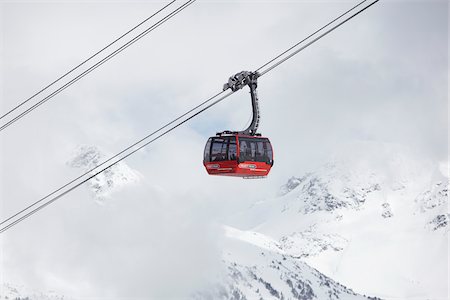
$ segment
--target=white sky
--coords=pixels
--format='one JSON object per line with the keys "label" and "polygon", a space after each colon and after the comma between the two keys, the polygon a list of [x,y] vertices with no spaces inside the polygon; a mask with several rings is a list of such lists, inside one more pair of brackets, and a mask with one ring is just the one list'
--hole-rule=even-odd
{"label": "white sky", "polygon": [[[247,91],[240,92],[126,161],[128,165],[145,176],[141,185],[116,194],[107,206],[97,206],[85,188],[81,188],[8,232],[3,238],[2,274],[5,281],[20,282],[43,289],[55,289],[72,295],[124,297],[129,296],[178,297],[200,286],[217,271],[220,253],[218,225],[224,216],[244,208],[256,200],[271,197],[290,176],[298,176],[323,164],[337,150],[357,140],[400,144],[439,164],[448,160],[448,1],[390,1],[384,0],[259,80],[262,117],[260,131],[271,139],[275,152],[275,165],[267,180],[248,180],[208,177],[202,166],[202,151],[208,136],[225,129],[242,129],[250,116],[251,108]],[[0,134],[0,197],[2,219],[78,175],[78,170],[68,168],[66,164],[72,150],[79,144],[96,145],[110,153],[117,152],[171,119],[219,91],[229,76],[242,70],[253,70],[352,6],[356,1],[199,1],[180,14]],[[25,1],[0,1],[1,112],[5,111],[32,94],[161,7],[164,2],[148,1]]]}

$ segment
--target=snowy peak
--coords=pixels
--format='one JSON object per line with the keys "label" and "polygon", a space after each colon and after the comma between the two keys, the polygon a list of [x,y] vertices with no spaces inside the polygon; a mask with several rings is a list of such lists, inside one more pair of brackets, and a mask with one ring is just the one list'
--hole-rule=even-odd
{"label": "snowy peak", "polygon": [[81,145],[74,150],[73,155],[69,163],[70,166],[76,168],[80,168],[86,171],[96,167],[100,164],[102,159],[105,159],[105,155],[101,153],[101,151],[95,146]]}
{"label": "snowy peak", "polygon": [[229,227],[225,227],[226,238],[224,242],[223,261],[226,271],[222,280],[210,290],[196,294],[194,299],[300,299],[304,300],[311,299],[367,299],[363,296],[358,295],[351,290],[322,274],[301,261],[283,253],[278,247],[274,240],[262,234],[248,231],[242,231]]}
{"label": "snowy peak", "polygon": [[382,203],[382,211],[381,216],[384,218],[390,218],[394,216],[393,211],[392,213],[391,205],[389,203],[385,202],[386,203]]}
{"label": "snowy peak", "polygon": [[362,157],[355,156],[345,161],[335,160],[314,171],[301,176],[290,177],[275,197],[254,203],[246,212],[242,212],[230,219],[230,223],[247,229],[270,237],[282,255],[304,261],[324,274],[362,293],[370,293],[382,297],[404,299],[411,297],[427,299],[441,299],[448,291],[447,265],[441,262],[447,260],[448,252],[447,242],[450,219],[448,211],[448,178],[437,172],[437,166],[426,159],[421,160],[400,151],[392,151],[385,145],[384,157],[382,150],[375,160],[364,153]]}
{"label": "snowy peak", "polygon": [[448,214],[440,214],[438,215],[429,222],[427,224],[427,228],[434,231],[441,229],[449,228],[448,227],[448,226],[450,222],[450,213],[446,213]]}
{"label": "snowy peak", "polygon": [[347,246],[349,242],[348,240],[336,234],[331,234],[316,232],[310,230],[302,232],[295,232],[289,235],[283,236],[280,240],[280,247],[287,253],[296,258],[302,258],[316,256],[322,252],[330,250],[338,252],[344,250]]}
{"label": "snowy peak", "polygon": [[[133,170],[127,166],[125,162],[121,161],[100,173],[93,178],[87,183],[94,197],[98,202],[102,203],[102,201],[111,196],[111,194],[129,184],[136,183],[140,180],[140,176],[138,172]],[[93,174],[99,171],[107,165],[97,168],[102,162],[106,161],[109,157],[96,146],[89,146],[83,145],[76,148],[67,164],[72,167],[81,169],[84,172],[94,169],[96,169],[90,173]]]}
{"label": "snowy peak", "polygon": [[298,210],[304,213],[312,213],[318,211],[332,211],[341,208],[348,208],[357,209],[366,201],[369,194],[380,190],[380,181],[374,173],[370,174],[363,179],[355,173],[342,171],[336,164],[329,164],[315,172],[309,173],[300,178],[294,177],[290,178],[287,183],[280,188],[279,195],[286,198],[288,202],[294,199],[302,204],[297,205]]}
{"label": "snowy peak", "polygon": [[429,220],[425,226],[430,231],[444,230],[449,231],[450,213],[448,213],[448,197],[449,181],[447,180],[445,181],[441,181],[434,184],[427,190],[421,193],[416,197],[415,201],[418,206],[418,211],[423,215],[427,216]]}
{"label": "snowy peak", "polygon": [[421,212],[425,212],[440,207],[446,203],[447,203],[448,197],[449,182],[442,182],[442,181],[433,185],[430,189],[425,191],[416,197],[416,201],[420,207]]}
{"label": "snowy peak", "polygon": [[293,190],[300,185],[304,178],[298,178],[293,176],[289,179],[288,180],[286,184],[282,186],[281,187],[278,193],[279,196],[283,196],[287,194]]}
{"label": "snowy peak", "polygon": [[51,291],[46,293],[40,292],[32,291],[22,286],[14,286],[8,283],[0,284],[0,300],[63,300],[67,298],[56,293]]}
{"label": "snowy peak", "polygon": [[257,232],[251,231],[244,231],[228,226],[224,226],[225,236],[228,238],[233,239],[240,240],[258,247],[271,251],[283,253],[281,247],[277,241],[263,234]]}

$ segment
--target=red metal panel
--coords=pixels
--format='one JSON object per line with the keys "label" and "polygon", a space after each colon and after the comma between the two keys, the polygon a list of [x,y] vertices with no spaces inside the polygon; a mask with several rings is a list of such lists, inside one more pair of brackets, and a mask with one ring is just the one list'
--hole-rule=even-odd
{"label": "red metal panel", "polygon": [[211,162],[203,163],[209,175],[235,176],[240,177],[256,177],[267,176],[270,171],[271,166],[263,162],[243,162],[238,164],[237,161],[222,161],[218,162]]}
{"label": "red metal panel", "polygon": [[[237,139],[237,153],[238,159],[236,160],[219,161],[209,162],[204,162],[204,165],[209,175],[233,176],[236,177],[262,177],[267,176],[271,169],[272,165],[265,162],[245,161],[238,164],[240,150],[239,137],[265,139],[264,137],[258,137],[243,135],[235,135]],[[273,158],[273,147],[272,149],[272,160]]]}

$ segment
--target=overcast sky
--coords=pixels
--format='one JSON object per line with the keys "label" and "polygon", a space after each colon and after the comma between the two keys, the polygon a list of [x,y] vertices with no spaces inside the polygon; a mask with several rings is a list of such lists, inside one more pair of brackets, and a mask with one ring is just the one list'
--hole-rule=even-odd
{"label": "overcast sky", "polygon": [[[127,165],[144,176],[139,185],[124,189],[102,206],[95,203],[86,187],[82,187],[3,235],[1,271],[4,281],[18,282],[41,289],[54,289],[66,294],[96,297],[180,297],[201,286],[220,269],[220,223],[223,217],[246,207],[255,201],[275,195],[280,185],[292,176],[299,176],[322,165],[338,150],[360,142],[397,144],[414,151],[437,166],[448,161],[448,1],[393,1],[384,0],[260,79],[258,88],[262,115],[260,131],[271,139],[275,153],[275,164],[269,178],[262,180],[208,177],[202,165],[203,148],[208,136],[225,129],[243,130],[251,112],[248,90],[242,91],[127,160]],[[199,1],[0,134],[0,197],[2,219],[77,176],[80,171],[66,166],[72,152],[80,144],[95,145],[110,154],[116,153],[178,115],[218,92],[229,76],[243,70],[253,70],[354,5],[355,1]],[[153,1],[0,1],[1,112],[5,112],[150,15],[167,2]]]}

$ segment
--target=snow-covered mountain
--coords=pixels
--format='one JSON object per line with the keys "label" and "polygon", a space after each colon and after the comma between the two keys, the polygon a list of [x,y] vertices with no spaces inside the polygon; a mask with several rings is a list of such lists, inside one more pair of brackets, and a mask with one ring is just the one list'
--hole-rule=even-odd
{"label": "snow-covered mountain", "polygon": [[49,291],[45,293],[43,292],[33,291],[29,289],[24,286],[20,285],[15,286],[7,283],[2,283],[4,284],[0,284],[0,300],[65,300],[63,299],[69,300],[68,298],[60,295],[53,291]]}
{"label": "snow-covered mountain", "polygon": [[225,227],[225,236],[223,255],[223,262],[226,272],[219,282],[208,290],[199,292],[192,298],[197,299],[300,299],[304,300],[311,299],[369,299],[364,296],[358,295],[351,290],[329,278],[305,263],[284,252],[280,244],[268,237],[256,232],[243,231],[230,227]]}
{"label": "snow-covered mountain", "polygon": [[383,164],[366,164],[371,160],[366,157],[354,157],[349,161],[342,160],[327,164],[315,171],[288,180],[280,189],[276,196],[256,203],[246,211],[233,216],[229,221],[233,226],[270,237],[285,255],[300,259],[326,275],[358,292],[389,299],[445,299],[448,294],[448,240],[449,228],[448,199],[449,179],[426,163],[413,159],[406,154],[395,151],[383,159]]}
{"label": "snow-covered mountain", "polygon": [[[101,203],[113,193],[119,190],[128,184],[137,183],[140,179],[140,174],[136,171],[131,169],[125,162],[121,161],[96,176],[87,182],[87,184],[92,192],[92,194],[97,201]],[[81,145],[75,149],[71,158],[67,163],[70,167],[81,169],[84,173],[96,167],[109,158],[110,157],[103,152],[97,147],[93,146]]]}
{"label": "snow-covered mountain", "polygon": [[[421,161],[400,149],[393,151],[387,146],[388,150],[354,154],[348,158],[337,157],[317,170],[292,177],[272,196],[257,202],[247,209],[227,219],[223,229],[222,261],[223,273],[208,287],[193,294],[192,299],[367,299],[371,296],[386,299],[446,299],[448,292],[448,243],[450,216],[448,209],[449,178],[427,161]],[[124,186],[139,180],[140,175],[121,162],[106,172],[97,175],[89,186],[96,199],[103,199]],[[107,157],[95,147],[84,147],[78,149],[68,165],[88,171]],[[18,289],[4,285],[0,299],[17,299],[57,300],[56,295],[21,293]]]}

